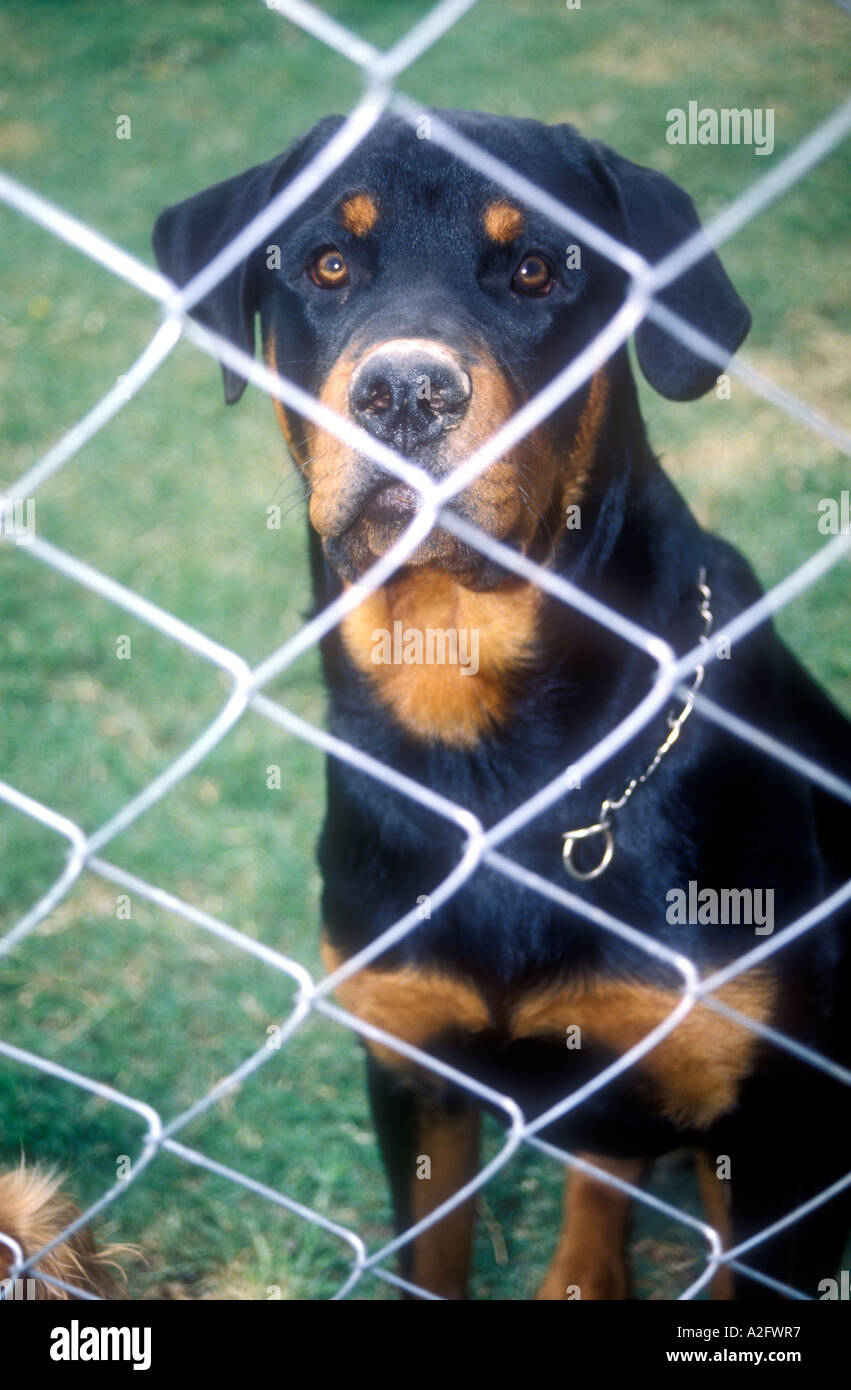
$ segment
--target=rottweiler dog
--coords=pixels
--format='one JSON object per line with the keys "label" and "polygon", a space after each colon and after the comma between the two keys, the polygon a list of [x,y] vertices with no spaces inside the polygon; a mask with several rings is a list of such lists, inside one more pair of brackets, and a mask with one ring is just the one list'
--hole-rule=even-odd
{"label": "rottweiler dog", "polygon": [[[321,838],[325,962],[332,971],[419,904],[415,927],[337,989],[347,1010],[517,1102],[527,1120],[547,1115],[667,1020],[683,998],[683,977],[668,959],[606,928],[614,918],[693,962],[704,979],[815,908],[841,885],[851,828],[849,804],[698,714],[681,722],[682,691],[617,754],[499,842],[452,895],[431,907],[429,895],[460,863],[466,838],[455,822],[337,759],[327,763],[327,814]],[[642,649],[453,532],[452,513],[685,653],[760,597],[749,564],[726,542],[703,531],[662,469],[646,437],[627,348],[621,347],[576,391],[453,498],[447,513],[388,580],[323,639],[322,651],[332,733],[493,827],[572,766],[648,694],[656,667]],[[251,354],[259,315],[265,363],[441,481],[581,352],[621,306],[629,285],[620,267],[399,118],[386,114],[336,172],[195,308],[196,318]],[[655,1156],[685,1145],[695,1150],[706,1215],[732,1248],[756,1236],[841,1179],[848,1167],[848,987],[847,910],[834,912],[750,969],[719,982],[714,998],[794,1041],[792,1052],[699,1000],[649,1052],[543,1125],[541,1136],[634,1185]],[[451,110],[442,120],[654,264],[700,227],[692,200],[675,183],[564,126]],[[422,1219],[477,1174],[480,1106],[470,1092],[373,1039],[367,1042],[368,1091],[400,1232]],[[422,495],[323,428],[276,403],[280,427],[309,492],[309,538],[317,612],[364,575],[412,523]],[[847,779],[851,776],[851,727],[764,622],[706,666],[704,690],[714,701]],[[279,156],[162,211],[152,238],[159,266],[183,286],[331,139],[342,118],[329,116]],[[568,1182],[563,1229],[539,1298],[627,1297],[627,1196],[581,1168]],[[722,1269],[715,1296],[780,1297],[786,1285],[814,1297],[839,1264],[848,1217],[847,1188],[742,1253],[753,1274]],[[663,292],[662,300],[732,355],[748,331],[751,316],[707,242],[706,254]],[[466,1296],[474,1204],[470,1199],[401,1248],[402,1278],[443,1297]],[[635,332],[636,359],[651,386],[681,402],[708,392],[719,370],[647,320]],[[224,368],[226,402],[242,396],[245,378]],[[811,1064],[801,1048],[831,1059],[833,1075]]]}

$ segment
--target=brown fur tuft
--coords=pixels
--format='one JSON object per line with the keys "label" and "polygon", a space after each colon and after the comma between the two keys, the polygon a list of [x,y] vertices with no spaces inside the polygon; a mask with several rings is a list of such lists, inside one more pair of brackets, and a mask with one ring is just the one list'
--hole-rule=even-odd
{"label": "brown fur tuft", "polygon": [[[0,1233],[15,1239],[27,1257],[33,1256],[79,1216],[79,1210],[62,1191],[60,1181],[53,1171],[26,1166],[22,1160],[18,1168],[0,1174]],[[139,1255],[137,1247],[117,1243],[98,1250],[89,1228],[83,1226],[50,1252],[31,1270],[25,1270],[21,1277],[35,1280],[35,1297],[41,1300],[70,1300],[73,1295],[39,1277],[42,1272],[104,1299],[120,1298],[119,1288],[126,1284],[126,1275],[117,1257]],[[9,1278],[13,1252],[0,1241],[0,1280]]]}

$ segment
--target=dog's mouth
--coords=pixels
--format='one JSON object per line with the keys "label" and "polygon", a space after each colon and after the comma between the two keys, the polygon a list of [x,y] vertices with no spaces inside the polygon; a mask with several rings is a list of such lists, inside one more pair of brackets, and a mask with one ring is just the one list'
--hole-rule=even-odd
{"label": "dog's mouth", "polygon": [[398,480],[377,484],[359,514],[370,528],[379,529],[383,528],[398,534],[409,524],[420,509],[421,499],[416,490]]}
{"label": "dog's mouth", "polygon": [[[404,534],[421,510],[423,498],[415,489],[400,481],[384,475],[369,486],[337,533],[323,536],[323,545],[328,558],[342,578],[352,581],[388,552]],[[478,551],[462,542],[443,526],[436,524],[403,562],[406,567],[436,566],[452,574],[472,588],[489,587],[496,581],[496,570]],[[445,509],[474,522],[478,520],[463,493],[445,504]]]}
{"label": "dog's mouth", "polygon": [[[423,500],[417,490],[398,480],[385,478],[377,481],[370,490],[347,531],[340,539],[350,556],[358,556],[371,562],[383,556],[404,534],[421,510]],[[470,570],[472,555],[443,526],[436,525],[407,558],[405,563],[411,567],[435,563],[445,568]],[[463,513],[464,508],[456,503],[446,503],[447,509]]]}

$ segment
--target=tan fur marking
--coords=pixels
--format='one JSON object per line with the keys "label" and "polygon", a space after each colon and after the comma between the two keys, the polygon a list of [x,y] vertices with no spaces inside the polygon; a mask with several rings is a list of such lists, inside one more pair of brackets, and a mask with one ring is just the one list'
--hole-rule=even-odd
{"label": "tan fur marking", "polygon": [[[549,1301],[566,1300],[568,1288],[578,1287],[581,1300],[627,1299],[629,1286],[626,1256],[627,1225],[631,1201],[629,1196],[581,1171],[575,1170],[566,1174],[562,1230],[557,1248],[547,1274],[536,1295],[536,1299]],[[646,1165],[644,1160],[624,1160],[583,1154],[579,1156],[601,1169],[635,1186],[640,1183]]]}
{"label": "tan fur marking", "polygon": [[[423,971],[410,967],[386,971],[367,967],[343,982],[334,992],[343,1007],[362,1020],[382,1029],[415,1046],[422,1047],[449,1028],[475,1033],[489,1026],[490,1018],[485,1002],[474,988],[458,978],[434,971]],[[409,1070],[412,1063],[399,1053],[381,1044],[369,1042],[369,1046],[374,1055],[387,1066]],[[342,964],[345,957],[323,938],[321,949],[326,970],[330,973]]]}
{"label": "tan fur marking", "polygon": [[[706,1220],[716,1231],[720,1237],[723,1251],[731,1248],[730,1181],[718,1179],[715,1163],[708,1153],[698,1150],[694,1152],[700,1194]],[[727,1266],[722,1266],[713,1279],[711,1285],[714,1301],[731,1301],[734,1297],[733,1271]]]}
{"label": "tan fur marking", "polygon": [[587,399],[577,426],[565,469],[561,511],[564,517],[568,506],[581,500],[595,462],[598,439],[606,413],[609,399],[609,381],[605,370],[601,368],[592,378]]}
{"label": "tan fur marking", "polygon": [[[673,1031],[637,1062],[636,1069],[652,1089],[649,1101],[655,1111],[679,1125],[707,1128],[736,1104],[740,1086],[756,1061],[758,1036],[705,1005],[697,1003]],[[584,1044],[598,1045],[619,1056],[638,1043],[669,1016],[681,998],[677,993],[637,981],[598,980],[584,984],[556,985],[523,997],[507,1009],[509,1038],[564,1037],[568,1026],[579,1025]],[[336,992],[345,1009],[421,1048],[450,1027],[474,1033],[496,1025],[483,998],[473,986],[455,976],[405,967],[395,970],[365,969],[344,982]],[[753,970],[716,991],[721,1002],[764,1024],[772,1018],[776,989],[767,971]],[[322,955],[329,972],[339,966],[345,957],[325,942]],[[390,1065],[406,1067],[405,1059],[383,1047],[372,1049]]]}
{"label": "tan fur marking", "polygon": [[[339,517],[344,508],[343,500],[357,469],[352,460],[352,449],[323,428],[319,426],[315,433],[307,473],[311,486],[309,513],[311,523],[321,536],[333,535],[339,527]],[[357,361],[356,357],[344,356],[335,363],[327,378],[319,396],[320,401],[338,414],[349,418],[348,386]]]}
{"label": "tan fur marking", "polygon": [[[414,1171],[411,1187],[412,1223],[418,1222],[455,1193],[475,1175],[478,1165],[480,1114],[473,1106],[452,1114],[424,1102],[420,1110],[416,1153],[430,1159],[430,1177],[419,1179]],[[413,1250],[413,1283],[447,1299],[464,1299],[467,1291],[476,1200],[470,1198],[416,1238]]]}
{"label": "tan fur marking", "polygon": [[[62,1191],[57,1176],[36,1166],[27,1168],[22,1161],[19,1168],[0,1174],[0,1229],[17,1241],[26,1256],[33,1256],[79,1216],[79,1210]],[[126,1285],[126,1277],[117,1257],[138,1257],[138,1248],[118,1243],[98,1250],[88,1226],[84,1226],[56,1247],[30,1271],[19,1277],[35,1280],[35,1297],[40,1300],[68,1300],[72,1297],[67,1291],[38,1277],[43,1272],[104,1299],[121,1297],[115,1278]],[[7,1278],[12,1251],[0,1244],[0,1280]]]}
{"label": "tan fur marking", "polygon": [[[278,423],[290,453],[295,463],[300,466],[301,459],[294,440],[290,421],[283,403],[278,397],[273,396],[272,401]],[[270,338],[264,346],[264,360],[268,369],[276,374],[278,373],[274,341]]]}
{"label": "tan fur marking", "polygon": [[[458,747],[472,747],[484,733],[503,721],[510,712],[509,678],[532,656],[541,595],[535,585],[520,583],[496,591],[476,592],[463,588],[452,576],[432,565],[400,575],[364,600],[341,624],[342,639],[353,661],[369,678],[379,698],[389,707],[399,724],[416,737]],[[435,664],[373,663],[374,634],[378,629],[392,633],[395,620],[424,634],[429,629],[478,634],[478,671],[465,673],[460,664]]]}
{"label": "tan fur marking", "polygon": [[[636,1067],[651,1082],[659,1112],[677,1124],[706,1128],[735,1105],[740,1085],[754,1065],[758,1044],[757,1035],[702,1004],[697,1004],[668,1036],[640,1060]],[[637,981],[600,981],[584,989],[576,985],[555,985],[521,1001],[511,1017],[511,1030],[513,1037],[564,1035],[567,1026],[579,1025],[584,1042],[602,1045],[619,1056],[638,1043],[670,1014],[680,999],[678,994]],[[750,971],[746,976],[735,979],[716,991],[720,1000],[758,1021],[768,1022],[774,1001],[774,986],[766,972]]]}
{"label": "tan fur marking", "polygon": [[484,210],[483,219],[485,230],[490,239],[500,244],[510,244],[522,236],[525,226],[525,216],[522,210],[506,200],[500,199],[488,205]]}
{"label": "tan fur marking", "polygon": [[343,226],[353,235],[364,238],[376,225],[378,218],[378,208],[376,202],[369,194],[361,192],[353,195],[345,200],[340,210]]}

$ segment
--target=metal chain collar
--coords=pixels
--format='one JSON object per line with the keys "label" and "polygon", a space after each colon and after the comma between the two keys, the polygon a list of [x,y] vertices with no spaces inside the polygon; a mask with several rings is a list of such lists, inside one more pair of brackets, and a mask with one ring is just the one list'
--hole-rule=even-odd
{"label": "metal chain collar", "polygon": [[[637,788],[648,780],[675,743],[694,706],[694,698],[703,683],[705,669],[702,664],[698,664],[683,707],[676,715],[668,714],[669,732],[642,774],[630,780],[619,799],[604,799],[601,805],[598,821],[592,825],[564,832],[562,857],[566,871],[575,879],[585,881],[597,878],[607,869],[614,855],[614,840],[611,813],[621,810],[627,803]],[[599,863],[589,871],[582,871],[573,864],[572,855],[576,842],[598,835],[604,837],[604,849]],[[699,614],[705,625],[698,641],[706,645],[713,626],[713,617],[710,606],[712,593],[706,582],[706,571],[702,566],[698,573],[697,588],[700,595]]]}

